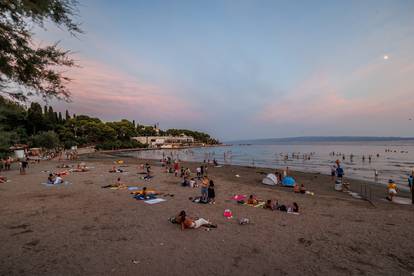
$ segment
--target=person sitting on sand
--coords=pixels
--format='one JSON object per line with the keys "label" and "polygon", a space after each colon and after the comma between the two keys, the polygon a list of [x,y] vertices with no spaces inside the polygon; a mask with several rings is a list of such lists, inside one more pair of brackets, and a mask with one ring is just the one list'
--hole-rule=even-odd
{"label": "person sitting on sand", "polygon": [[53,174],[50,173],[47,179],[47,184],[54,184],[55,179],[54,178]]}
{"label": "person sitting on sand", "polygon": [[194,188],[198,186],[194,178],[191,178],[190,182],[189,180],[189,187]]}
{"label": "person sitting on sand", "polygon": [[269,201],[268,199],[263,207],[265,209],[272,210],[274,209],[274,205],[272,204],[272,200],[269,199]]}
{"label": "person sitting on sand", "polygon": [[305,189],[304,184],[301,184],[300,189],[300,193],[305,194],[306,192],[306,187]]}
{"label": "person sitting on sand", "polygon": [[87,165],[83,163],[79,163],[81,164],[78,164],[76,169],[73,169],[74,172],[87,172],[89,169],[85,166]]}
{"label": "person sitting on sand", "polygon": [[59,184],[63,183],[63,181],[62,177],[58,176],[56,176],[53,184]]}
{"label": "person sitting on sand", "polygon": [[247,204],[252,205],[256,205],[258,204],[258,200],[252,195],[250,195],[247,201]]}
{"label": "person sitting on sand", "polygon": [[179,219],[181,226],[181,230],[188,229],[196,229],[202,226],[204,226],[210,228],[217,228],[217,225],[213,224],[209,221],[205,219],[201,218],[191,218],[187,216],[185,211],[181,211],[179,215],[180,218]]}
{"label": "person sitting on sand", "polygon": [[295,183],[293,191],[295,192],[293,193],[300,193],[300,188],[298,184],[296,183]]}
{"label": "person sitting on sand", "polygon": [[3,176],[0,175],[0,183],[4,183],[7,182],[7,178]]}
{"label": "person sitting on sand", "polygon": [[288,206],[281,204],[280,206],[277,202],[277,206],[276,209],[283,212],[286,212],[299,213],[299,207],[297,203],[295,202],[294,201],[292,205],[288,205]]}
{"label": "person sitting on sand", "polygon": [[287,212],[299,213],[299,207],[297,203],[295,202],[294,201],[292,205],[287,207]]}
{"label": "person sitting on sand", "polygon": [[184,187],[190,186],[190,180],[189,182],[188,177],[185,176],[183,179],[183,182],[180,184]]}
{"label": "person sitting on sand", "polygon": [[392,201],[394,196],[397,194],[397,186],[393,180],[391,178],[388,182],[387,188],[388,192],[388,196],[386,198],[387,200]]}

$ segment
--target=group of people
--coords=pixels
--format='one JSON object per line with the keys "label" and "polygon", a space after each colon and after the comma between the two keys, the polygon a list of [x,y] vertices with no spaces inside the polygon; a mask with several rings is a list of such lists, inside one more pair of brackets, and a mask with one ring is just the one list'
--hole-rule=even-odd
{"label": "group of people", "polygon": [[[266,209],[274,211],[276,210],[284,212],[295,213],[299,213],[299,208],[298,204],[294,201],[291,205],[287,205],[281,204],[276,200],[274,201],[270,199],[269,199],[264,202],[263,208]],[[254,195],[250,195],[247,200],[248,201],[244,202],[244,200],[238,201],[239,203],[246,203],[250,205],[256,206],[261,203],[263,205],[263,201],[258,200]]]}
{"label": "group of people", "polygon": [[3,170],[7,171],[10,170],[12,161],[13,161],[11,157],[6,157],[8,158],[4,158],[0,159],[0,173]]}
{"label": "group of people", "polygon": [[58,174],[54,174],[50,173],[47,179],[47,184],[54,184],[54,185],[63,183],[63,181],[62,177]]}

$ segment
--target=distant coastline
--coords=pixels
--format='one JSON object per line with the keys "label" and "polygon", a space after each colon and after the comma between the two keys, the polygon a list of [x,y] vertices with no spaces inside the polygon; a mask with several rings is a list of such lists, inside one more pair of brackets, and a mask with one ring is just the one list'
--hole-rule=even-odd
{"label": "distant coastline", "polygon": [[224,143],[229,144],[233,144],[248,145],[252,144],[257,145],[264,144],[262,145],[277,144],[288,144],[319,143],[333,143],[331,144],[340,143],[350,143],[373,142],[410,142],[414,143],[414,137],[391,137],[369,136],[302,136],[298,137],[272,138],[252,139],[228,141]]}

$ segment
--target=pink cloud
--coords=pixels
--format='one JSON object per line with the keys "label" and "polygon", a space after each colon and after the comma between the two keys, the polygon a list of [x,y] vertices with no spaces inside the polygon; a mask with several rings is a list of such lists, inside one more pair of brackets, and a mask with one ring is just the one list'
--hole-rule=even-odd
{"label": "pink cloud", "polygon": [[72,94],[72,102],[69,106],[69,109],[76,113],[81,113],[110,119],[129,118],[148,122],[186,120],[197,118],[198,114],[185,99],[175,97],[173,89],[141,81],[136,77],[118,70],[95,60],[81,59],[78,64],[82,67],[71,69],[66,75],[72,79],[68,86]]}
{"label": "pink cloud", "polygon": [[389,121],[396,118],[404,118],[412,113],[412,106],[414,106],[414,98],[409,95],[414,95],[414,82],[409,76],[414,74],[414,66],[410,64],[402,64],[398,62],[389,65],[377,62],[356,69],[347,76],[340,78],[332,73],[320,72],[311,76],[292,89],[285,96],[265,105],[256,117],[256,122],[275,123],[293,123],[328,124],[340,120],[344,123],[357,124],[362,121],[370,121],[374,123],[380,121]]}

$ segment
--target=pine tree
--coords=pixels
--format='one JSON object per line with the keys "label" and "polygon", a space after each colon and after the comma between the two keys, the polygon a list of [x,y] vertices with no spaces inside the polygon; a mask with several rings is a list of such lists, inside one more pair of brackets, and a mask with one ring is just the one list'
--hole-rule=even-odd
{"label": "pine tree", "polygon": [[58,123],[61,124],[63,123],[63,120],[61,112],[59,112],[58,115]]}

